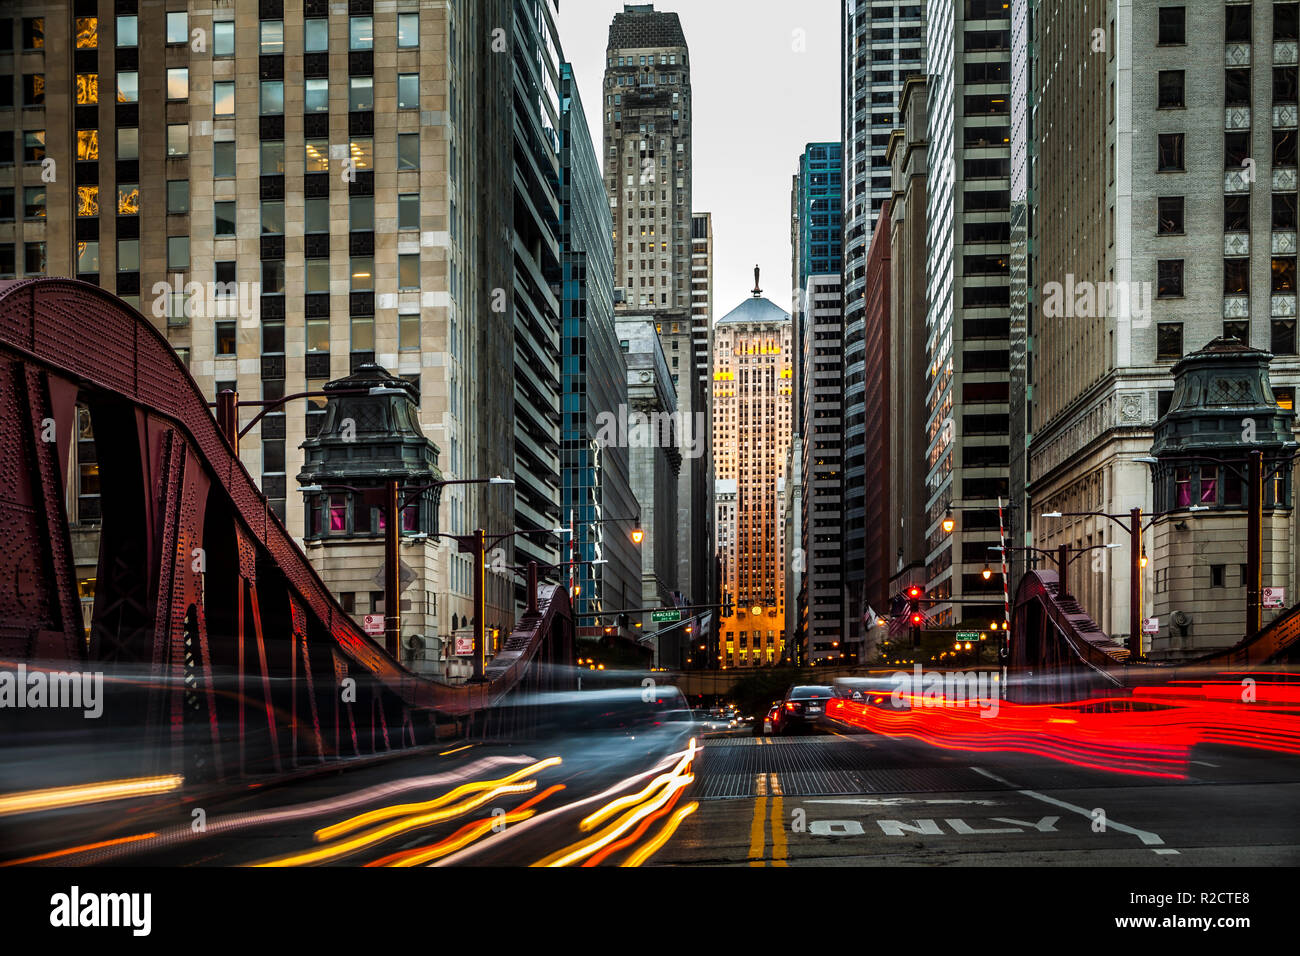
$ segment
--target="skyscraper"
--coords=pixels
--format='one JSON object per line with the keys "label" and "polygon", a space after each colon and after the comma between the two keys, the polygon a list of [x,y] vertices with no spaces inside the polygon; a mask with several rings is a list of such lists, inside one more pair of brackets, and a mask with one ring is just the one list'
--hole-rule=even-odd
{"label": "skyscraper", "polygon": [[799,550],[800,586],[787,599],[796,604],[802,592],[803,640],[807,642],[805,660],[838,659],[846,650],[843,554],[844,498],[843,471],[843,400],[841,260],[842,224],[842,145],[837,142],[809,144],[800,157],[792,204],[793,276],[796,292],[793,318],[795,363],[793,416],[802,459],[797,470],[801,483]]}
{"label": "skyscraper", "polygon": [[[620,315],[649,315],[656,325],[676,388],[676,408],[684,421],[703,426],[706,443],[709,422],[705,383],[700,381],[693,311],[692,110],[689,51],[678,14],[656,11],[653,4],[628,4],[613,19],[609,32],[604,90],[604,169],[614,223],[616,295]],[[702,458],[686,460],[679,475],[676,591],[702,601],[708,588],[709,541],[699,533],[708,523],[708,461]]]}
{"label": "skyscraper", "polygon": [[600,441],[602,426],[617,420],[618,410],[628,405],[626,369],[614,325],[612,251],[608,243],[613,224],[597,159],[571,64],[561,66],[561,178],[563,298],[562,379],[563,389],[562,458],[563,480],[562,523],[576,532],[565,559],[582,562],[572,569],[578,614],[605,614],[604,618],[581,616],[576,623],[580,635],[600,637],[606,627],[618,625],[617,611],[640,605],[640,553],[629,537],[630,528],[623,519],[635,516],[636,503],[631,494],[628,447]]}
{"label": "skyscraper", "polygon": [[[9,143],[22,136],[23,163],[0,169],[0,187],[22,196],[24,216],[11,228],[21,274],[73,274],[114,292],[157,322],[207,394],[235,388],[243,399],[273,402],[343,377],[372,360],[418,387],[422,428],[439,448],[439,467],[449,480],[521,473],[521,495],[530,494],[533,466],[500,438],[516,429],[511,377],[516,351],[510,292],[516,285],[507,237],[513,220],[511,58],[494,49],[493,25],[512,22],[506,0],[461,0],[411,11],[359,0],[342,9],[323,0],[214,5],[120,3],[113,5],[44,0],[7,6],[0,24],[0,73],[21,83],[22,110],[0,110]],[[276,407],[241,443],[241,457],[292,534],[303,535],[305,514],[287,480],[302,468],[301,443],[318,428],[324,405],[317,399]],[[449,488],[442,497],[442,528],[450,533],[510,526],[515,512],[500,489]],[[444,545],[439,627],[447,634],[472,612],[470,561]],[[488,593],[492,605],[511,604],[509,582],[494,579]],[[515,297],[546,302],[546,282]],[[357,594],[356,613],[372,611],[369,595]],[[533,203],[549,204],[541,184]]]}
{"label": "skyscraper", "polygon": [[729,502],[720,504],[719,543],[727,545],[722,586],[735,602],[734,614],[720,621],[722,665],[727,668],[769,665],[782,659],[787,607],[782,543],[784,506],[781,493],[792,434],[793,402],[793,331],[789,315],[762,295],[756,283],[754,295],[715,324],[714,436],[719,498],[735,497],[733,522]]}
{"label": "skyscraper", "polygon": [[[1025,298],[1028,324],[1016,330],[1016,349],[1030,350],[1026,493],[1030,514],[1177,510],[1195,503],[1211,512],[1240,511],[1241,488],[1228,471],[1191,463],[1174,474],[1179,493],[1153,497],[1152,475],[1139,459],[1151,454],[1157,423],[1174,401],[1173,369],[1221,336],[1272,354],[1269,371],[1274,397],[1287,410],[1293,409],[1300,371],[1296,337],[1297,81],[1300,6],[1293,2],[1166,5],[1150,0],[1123,6],[1115,19],[1073,37],[1078,12],[1069,3],[1014,3],[1017,40],[1022,28],[1037,51],[1036,67],[1014,102],[1016,125],[1027,129],[1027,151],[1017,154],[1016,177],[1031,175],[1027,226],[1031,254],[1013,282],[1015,299]],[[1185,616],[1186,632],[1174,635],[1166,614],[1155,642],[1167,653],[1212,643],[1229,618],[1209,614],[1215,590],[1243,587],[1233,553],[1241,539],[1226,529],[1216,551],[1187,549],[1167,522],[1146,536],[1152,559],[1141,581],[1139,618],[1162,606]],[[1138,650],[1138,636],[1132,634],[1127,535],[1105,518],[1034,518],[1030,529],[1035,547],[1123,545],[1116,560],[1094,561],[1092,574],[1075,575],[1078,600],[1106,633]],[[1204,396],[1189,396],[1180,409],[1222,402],[1217,386]],[[1161,538],[1180,559],[1172,566],[1159,562]],[[1175,592],[1190,601],[1205,591],[1207,606],[1170,601]],[[1237,347],[1229,341],[1211,349],[1230,358]],[[1208,422],[1196,428],[1202,444],[1214,433]]]}
{"label": "skyscraper", "polygon": [[866,562],[872,559],[865,550],[866,504],[864,490],[866,467],[864,446],[866,350],[865,305],[867,252],[881,210],[890,193],[890,170],[886,150],[891,132],[897,125],[899,96],[906,78],[925,71],[925,4],[882,4],[866,0],[842,0],[841,27],[841,138],[843,146],[843,265],[844,459],[845,515],[844,519],[845,581],[851,618],[859,617],[864,600]]}
{"label": "skyscraper", "polygon": [[[967,620],[983,626],[1004,616],[1001,575],[986,583],[981,574],[989,562],[989,545],[999,545],[998,499],[1008,493],[1009,142],[1009,11],[1000,0],[933,0],[928,7],[927,50],[933,73],[928,95],[929,179],[927,193],[927,361],[930,376],[927,392],[927,588],[937,602],[930,615],[937,626]],[[956,525],[950,535],[942,529],[950,508]]]}

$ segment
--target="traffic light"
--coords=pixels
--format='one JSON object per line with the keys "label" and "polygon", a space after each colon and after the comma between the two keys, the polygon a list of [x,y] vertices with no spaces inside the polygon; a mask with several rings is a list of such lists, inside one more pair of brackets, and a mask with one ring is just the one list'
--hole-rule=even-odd
{"label": "traffic light", "polygon": [[734,616],[734,603],[730,593],[724,593],[722,609],[722,618],[728,618]]}
{"label": "traffic light", "polygon": [[920,605],[924,593],[922,588],[916,584],[908,587],[906,591],[908,620],[911,632],[911,642],[914,649],[919,648],[921,641],[921,632],[926,620]]}

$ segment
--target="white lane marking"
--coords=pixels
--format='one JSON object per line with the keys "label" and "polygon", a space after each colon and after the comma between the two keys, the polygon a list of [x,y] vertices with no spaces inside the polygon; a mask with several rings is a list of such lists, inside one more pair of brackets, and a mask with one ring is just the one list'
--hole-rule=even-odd
{"label": "white lane marking", "polygon": [[[1093,813],[1087,809],[1029,790],[1019,788],[1009,781],[979,767],[971,767],[971,769],[987,778],[1016,790],[1020,794],[1078,814],[1090,820],[1093,819]],[[1157,834],[1115,822],[1108,817],[1106,826],[1138,837],[1144,845],[1151,846],[1163,845],[1163,839]],[[1179,851],[1167,848],[1153,851],[1162,855],[1177,855]]]}

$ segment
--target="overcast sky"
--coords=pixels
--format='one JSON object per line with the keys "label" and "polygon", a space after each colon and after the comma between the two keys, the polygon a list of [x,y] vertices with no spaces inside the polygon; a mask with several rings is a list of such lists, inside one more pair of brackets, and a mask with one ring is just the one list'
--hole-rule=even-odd
{"label": "overcast sky", "polygon": [[[715,320],[722,317],[751,293],[754,264],[762,266],[764,294],[789,312],[791,300],[790,189],[799,156],[808,142],[839,140],[839,3],[835,0],[656,0],[655,9],[679,13],[690,51],[693,92],[693,210],[713,212]],[[560,0],[559,32],[565,59],[573,63],[597,153],[603,160],[603,77],[609,25],[623,0]]]}

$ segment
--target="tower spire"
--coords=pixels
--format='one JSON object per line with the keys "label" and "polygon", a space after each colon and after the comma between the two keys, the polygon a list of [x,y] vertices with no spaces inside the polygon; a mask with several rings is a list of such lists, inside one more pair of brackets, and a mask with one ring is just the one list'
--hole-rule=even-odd
{"label": "tower spire", "polygon": [[754,269],[755,285],[753,292],[755,298],[761,297],[762,291],[760,284],[760,267],[756,264]]}

